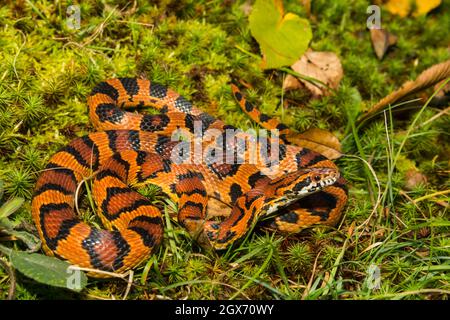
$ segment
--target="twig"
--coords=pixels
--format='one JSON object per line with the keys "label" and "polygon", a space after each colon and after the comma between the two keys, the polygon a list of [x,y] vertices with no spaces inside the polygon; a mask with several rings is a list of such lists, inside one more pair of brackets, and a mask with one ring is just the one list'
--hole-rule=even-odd
{"label": "twig", "polygon": [[129,277],[126,290],[124,295],[123,300],[127,300],[126,299],[131,289],[131,287],[133,283],[134,274],[133,270],[130,270],[129,273]]}
{"label": "twig", "polygon": [[362,228],[370,221],[377,210],[382,200],[381,185],[375,171],[369,163],[364,159],[358,156],[354,155],[344,154],[344,156],[357,158],[358,159],[364,162],[370,171],[374,178],[376,182],[378,191],[377,195],[377,199],[375,204],[369,216],[363,223],[356,227],[356,231]]}
{"label": "twig", "polygon": [[14,57],[13,62],[13,66],[14,72],[18,80],[20,80],[20,78],[17,72],[16,65],[17,59],[20,53],[26,42],[26,38],[25,34],[21,31],[19,30],[24,39],[23,42],[20,47],[19,47],[17,52],[15,56]]}
{"label": "twig", "polygon": [[320,250],[317,255],[315,260],[314,263],[311,276],[307,286],[305,290],[302,295],[301,300],[305,300],[307,295],[308,295],[312,285],[315,274],[316,269],[318,261],[318,259],[320,255],[322,250]]}
{"label": "twig", "polygon": [[411,198],[407,193],[400,189],[399,194],[403,196],[411,203],[415,206],[417,210],[421,213],[425,220],[427,217],[421,209],[417,204],[414,199]]}
{"label": "twig", "polygon": [[437,192],[423,196],[413,200],[414,205],[415,204],[421,201],[434,197],[438,195],[442,195],[450,193],[450,189],[448,190],[446,190]]}
{"label": "twig", "polygon": [[428,124],[445,114],[449,115],[450,107],[445,108],[447,109],[442,110],[438,113],[436,114],[426,121],[422,123],[418,126],[419,128],[424,126]]}
{"label": "twig", "polygon": [[16,286],[16,282],[15,273],[10,264],[6,261],[1,258],[0,259],[0,264],[8,274],[10,279],[10,285],[8,291],[8,295],[7,299],[9,300],[13,300],[15,298]]}
{"label": "twig", "polygon": [[[396,298],[410,295],[414,295],[428,293],[434,293],[445,294],[449,295],[450,294],[450,290],[436,289],[418,289],[420,290],[407,291],[396,293],[387,294],[383,294],[378,297],[383,298],[392,297]],[[373,297],[371,298],[375,298],[377,297]]]}
{"label": "twig", "polygon": [[86,268],[73,265],[69,267],[73,270],[76,270],[85,271],[89,273],[94,273],[103,275],[107,276],[112,277],[123,279],[129,275],[130,271],[123,273],[117,273],[105,271],[97,269],[90,268]]}

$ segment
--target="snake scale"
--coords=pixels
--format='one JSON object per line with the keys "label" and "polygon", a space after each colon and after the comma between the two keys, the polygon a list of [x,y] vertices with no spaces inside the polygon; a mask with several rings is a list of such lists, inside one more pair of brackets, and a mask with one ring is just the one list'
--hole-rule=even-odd
{"label": "snake scale", "polygon": [[[218,249],[223,249],[242,238],[261,214],[274,214],[270,227],[285,232],[296,232],[317,224],[333,225],[338,222],[347,199],[346,185],[335,164],[321,154],[286,142],[286,137],[290,132],[288,128],[260,112],[246,100],[236,87],[232,87],[233,93],[243,110],[265,128],[279,130],[279,144],[276,152],[251,134],[237,129],[203,112],[173,90],[147,80],[131,78],[114,78],[98,84],[87,98],[90,119],[98,131],[76,139],[52,156],[37,182],[32,202],[32,215],[47,254],[57,256],[81,267],[98,269],[106,271],[123,272],[136,266],[150,255],[161,242],[164,230],[161,210],[133,189],[149,183],[158,185],[178,206],[178,222],[196,239]],[[81,182],[93,178],[92,194],[97,207],[97,212],[105,229],[94,228],[77,217],[75,206],[77,190]],[[231,215],[222,221],[206,220],[206,208],[211,197],[231,206]],[[181,131],[201,146],[200,152],[173,138],[173,133]],[[149,106],[158,110],[160,114],[139,114],[129,109]],[[249,155],[252,148],[258,156],[258,162],[238,161]],[[277,170],[267,171],[275,157]],[[215,133],[214,137],[204,138],[206,131]],[[252,142],[241,144],[237,142],[241,138]],[[193,156],[200,156],[201,161],[192,161]]]}

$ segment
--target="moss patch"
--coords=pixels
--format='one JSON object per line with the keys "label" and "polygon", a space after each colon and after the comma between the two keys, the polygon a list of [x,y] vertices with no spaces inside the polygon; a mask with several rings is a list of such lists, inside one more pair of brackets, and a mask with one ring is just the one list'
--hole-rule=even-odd
{"label": "moss patch", "polygon": [[[94,131],[87,116],[86,97],[95,84],[107,78],[139,76],[172,87],[207,112],[243,129],[255,126],[233,100],[229,83],[241,79],[252,86],[245,93],[262,111],[280,119],[292,128],[301,131],[313,126],[331,130],[342,140],[345,153],[362,157],[373,165],[383,193],[381,205],[364,227],[375,203],[377,191],[374,179],[368,175],[361,161],[351,156],[340,159],[338,163],[350,185],[350,198],[343,222],[338,229],[328,230],[317,228],[305,234],[289,237],[255,232],[244,243],[221,255],[200,250],[181,227],[175,225],[167,227],[165,241],[157,254],[135,272],[134,283],[129,298],[150,299],[165,297],[175,298],[210,299],[231,297],[261,299],[284,298],[366,298],[385,299],[398,298],[429,299],[449,297],[449,256],[448,194],[436,195],[414,203],[413,199],[448,190],[449,118],[444,116],[429,120],[442,110],[429,107],[421,115],[418,124],[428,123],[413,130],[401,151],[402,163],[411,163],[427,177],[428,183],[406,191],[404,169],[391,170],[392,160],[419,109],[392,115],[393,122],[379,118],[353,133],[349,124],[349,110],[366,108],[430,66],[450,58],[449,48],[450,13],[443,9],[450,4],[448,0],[426,17],[400,19],[382,10],[382,25],[399,38],[398,43],[380,63],[373,52],[366,24],[368,1],[313,1],[311,21],[313,31],[312,50],[334,51],[341,59],[346,74],[336,95],[311,102],[305,92],[290,92],[281,97],[281,86],[285,73],[275,70],[263,72],[255,59],[237,48],[259,55],[259,48],[249,31],[244,1],[140,1],[136,7],[129,1],[83,1],[81,5],[81,29],[72,31],[67,25],[66,10],[71,1],[8,1],[0,10],[0,176],[6,183],[6,197],[23,196],[29,201],[13,218],[31,223],[29,202],[35,181],[51,155],[75,137]],[[127,282],[91,280],[87,290],[78,295],[40,285],[19,276],[18,299],[40,299],[54,296],[77,299],[118,297],[125,293]],[[381,271],[381,286],[375,290],[368,281],[372,264]],[[284,1],[287,10],[306,18],[305,12],[299,1]],[[7,288],[7,274],[0,268],[0,299]],[[351,234],[355,226],[362,226]],[[312,276],[312,286],[307,286]]]}

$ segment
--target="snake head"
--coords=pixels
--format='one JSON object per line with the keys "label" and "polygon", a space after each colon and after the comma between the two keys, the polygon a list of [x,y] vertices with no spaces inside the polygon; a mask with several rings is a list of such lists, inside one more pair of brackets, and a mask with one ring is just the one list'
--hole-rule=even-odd
{"label": "snake head", "polygon": [[295,195],[311,194],[335,183],[339,179],[340,175],[338,170],[333,168],[312,168],[310,169],[306,169],[305,172],[300,171],[299,173],[295,173],[294,175],[296,178],[291,192]]}
{"label": "snake head", "polygon": [[296,201],[334,184],[339,179],[340,175],[338,170],[334,168],[324,168],[318,167],[316,168],[307,168],[294,172],[273,180],[269,184],[269,186],[272,190],[273,196],[267,199],[265,207],[267,213],[271,213]]}
{"label": "snake head", "polygon": [[210,245],[217,250],[224,249],[232,243],[242,237],[258,216],[262,214],[270,214],[302,198],[319,191],[335,183],[340,177],[338,170],[333,168],[307,168],[282,176],[271,181],[262,188],[253,189],[237,199],[230,218],[221,223],[217,223],[210,221],[206,222],[204,228],[205,238],[209,240]]}

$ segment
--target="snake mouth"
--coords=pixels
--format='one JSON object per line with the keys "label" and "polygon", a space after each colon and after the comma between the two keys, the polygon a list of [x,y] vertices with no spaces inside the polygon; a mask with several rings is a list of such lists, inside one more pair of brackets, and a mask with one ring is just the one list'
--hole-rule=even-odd
{"label": "snake mouth", "polygon": [[[312,182],[310,186],[306,188],[306,194],[314,193],[315,192],[323,189],[324,188],[332,185],[338,180],[339,176],[339,175],[321,180],[317,182]],[[294,192],[294,194],[300,195],[301,193]]]}
{"label": "snake mouth", "polygon": [[292,182],[292,188],[284,191],[284,195],[291,197],[300,197],[313,193],[331,185],[335,183],[339,179],[340,175],[338,170],[331,168],[312,168],[310,169],[302,170],[298,175],[297,179]]}
{"label": "snake mouth", "polygon": [[275,198],[267,203],[265,207],[267,214],[273,213],[298,201],[322,190],[327,187],[336,183],[340,176],[339,171],[332,168],[309,168],[297,172],[292,175],[295,179],[291,179],[290,184],[284,187],[281,193]]}

